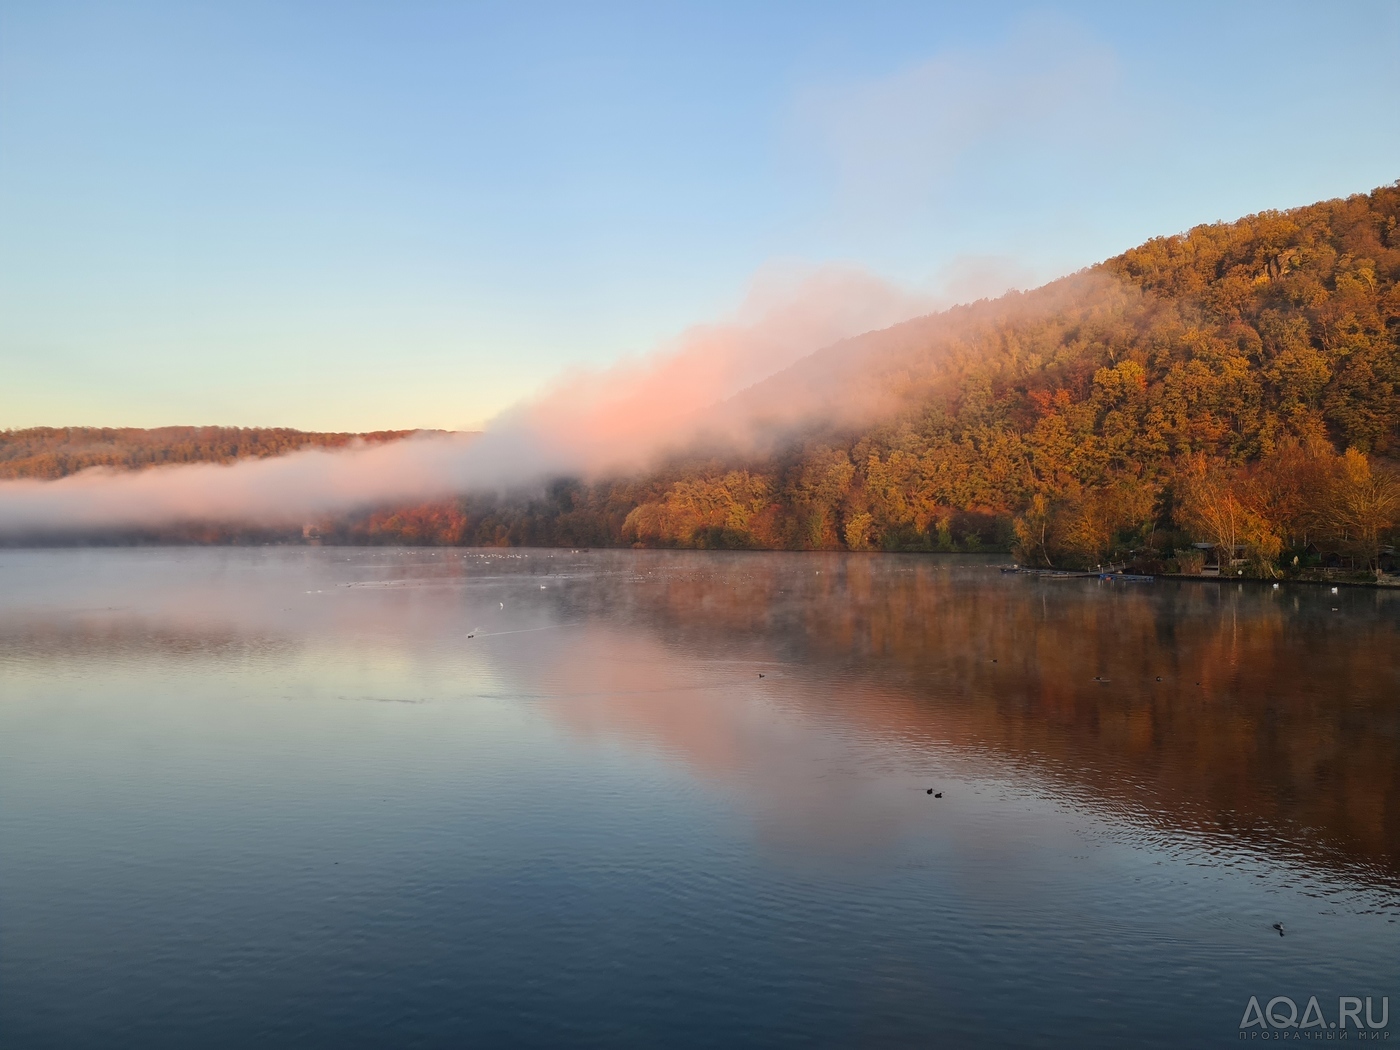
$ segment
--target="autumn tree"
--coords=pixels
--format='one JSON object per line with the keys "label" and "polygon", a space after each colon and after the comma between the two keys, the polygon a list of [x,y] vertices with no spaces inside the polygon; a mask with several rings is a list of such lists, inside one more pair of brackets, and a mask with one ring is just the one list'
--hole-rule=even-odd
{"label": "autumn tree", "polygon": [[1326,499],[1326,510],[1331,524],[1343,542],[1365,560],[1368,567],[1379,574],[1379,555],[1387,535],[1400,519],[1400,481],[1391,470],[1374,468],[1366,455],[1354,448],[1347,451]]}
{"label": "autumn tree", "polygon": [[1277,575],[1276,563],[1283,544],[1267,520],[1242,498],[1242,483],[1239,474],[1220,464],[1212,464],[1200,455],[1190,460],[1178,483],[1178,504],[1181,523],[1201,540],[1211,543],[1218,552],[1222,572],[1235,565],[1237,553],[1242,547],[1255,574],[1267,576]]}

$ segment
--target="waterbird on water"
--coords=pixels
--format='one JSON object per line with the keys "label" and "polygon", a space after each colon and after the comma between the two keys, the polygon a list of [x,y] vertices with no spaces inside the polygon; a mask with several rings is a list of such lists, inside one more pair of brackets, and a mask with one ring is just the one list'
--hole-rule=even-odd
{"label": "waterbird on water", "polygon": [[1272,928],[1278,931],[1280,937],[1284,936],[1284,924],[1281,922],[1277,922],[1272,925]]}

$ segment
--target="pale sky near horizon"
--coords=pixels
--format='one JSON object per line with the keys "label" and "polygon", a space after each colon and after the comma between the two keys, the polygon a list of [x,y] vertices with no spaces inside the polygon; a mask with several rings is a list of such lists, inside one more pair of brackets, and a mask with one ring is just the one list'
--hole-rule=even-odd
{"label": "pale sky near horizon", "polygon": [[696,323],[732,315],[756,277],[838,264],[947,299],[1033,284],[1094,262],[1158,234],[1374,188],[1400,179],[1400,3],[1133,5],[822,4],[76,3],[0,1],[0,425],[285,425],[308,429],[471,428],[562,372],[645,353]]}

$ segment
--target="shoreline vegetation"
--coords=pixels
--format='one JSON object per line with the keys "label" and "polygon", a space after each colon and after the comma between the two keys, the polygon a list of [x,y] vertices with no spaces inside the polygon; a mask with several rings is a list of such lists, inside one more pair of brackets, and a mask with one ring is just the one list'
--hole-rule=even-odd
{"label": "shoreline vegetation", "polygon": [[[882,407],[861,417],[837,412],[763,449],[678,456],[648,473],[589,482],[563,478],[521,497],[473,496],[410,507],[382,507],[289,529],[196,524],[81,538],[89,542],[406,544],[411,545],[1007,552],[1026,565],[1071,569],[1113,565],[1135,573],[1199,577],[1211,566],[1221,578],[1384,583],[1400,569],[1395,550],[1400,519],[1400,187],[1399,183],[1372,192],[1161,237],[1044,288],[962,307],[858,338],[838,361],[831,347],[747,394],[823,373],[847,401]],[[155,432],[40,428],[0,432],[0,477],[54,478],[91,466],[134,470],[165,463],[209,462],[406,437],[412,431],[357,435],[230,428],[166,428]],[[15,542],[67,543],[78,537],[28,537]]]}

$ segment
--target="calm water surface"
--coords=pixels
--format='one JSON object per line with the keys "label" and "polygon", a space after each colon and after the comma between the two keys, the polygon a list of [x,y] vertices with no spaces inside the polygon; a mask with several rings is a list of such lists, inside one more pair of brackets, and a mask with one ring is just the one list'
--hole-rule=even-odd
{"label": "calm water surface", "polygon": [[1366,590],[1019,578],[973,558],[838,555],[271,548],[0,552],[0,1045],[8,1048],[614,1046],[1235,1046],[1248,997],[1317,999],[1333,1024],[1339,995],[1390,997],[1388,1032],[1400,1040],[1400,594]]}

